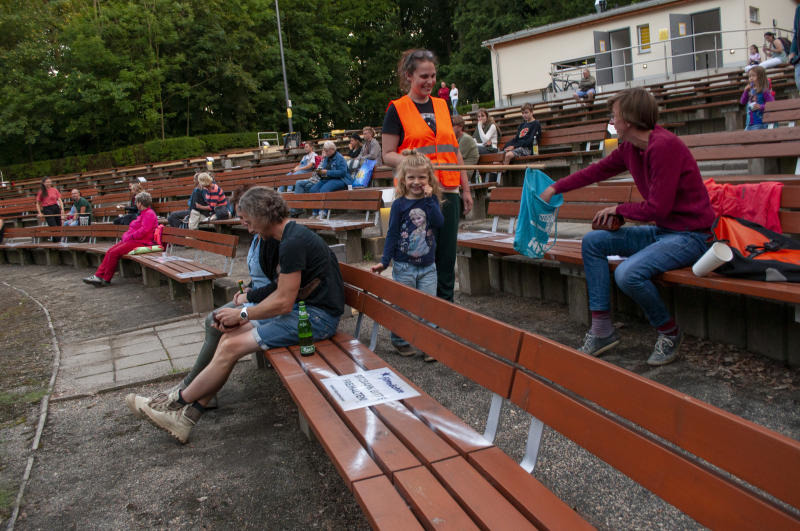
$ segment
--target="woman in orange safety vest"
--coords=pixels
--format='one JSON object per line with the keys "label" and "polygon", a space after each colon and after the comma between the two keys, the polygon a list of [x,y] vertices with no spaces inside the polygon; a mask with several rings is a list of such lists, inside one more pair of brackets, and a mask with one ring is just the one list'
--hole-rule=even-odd
{"label": "woman in orange safety vest", "polygon": [[[425,155],[435,164],[464,164],[452,126],[448,102],[430,95],[436,83],[436,57],[429,50],[413,49],[404,52],[399,62],[397,71],[401,89],[407,94],[392,101],[387,108],[381,135],[383,160],[388,166],[397,167],[402,159],[401,151],[414,148]],[[465,170],[437,170],[436,175],[443,189],[442,211],[445,221],[437,236],[436,260],[437,272],[437,296],[452,302],[455,280],[455,269],[458,225],[462,208],[465,214],[471,210],[473,203]]]}

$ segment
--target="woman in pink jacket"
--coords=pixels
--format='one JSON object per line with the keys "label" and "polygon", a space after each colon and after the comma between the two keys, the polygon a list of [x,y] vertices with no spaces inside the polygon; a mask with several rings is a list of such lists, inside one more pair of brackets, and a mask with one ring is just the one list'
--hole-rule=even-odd
{"label": "woman in pink jacket", "polygon": [[82,279],[85,283],[100,287],[108,285],[116,270],[120,258],[132,250],[144,246],[154,246],[155,231],[157,227],[157,217],[152,207],[152,196],[146,192],[140,192],[135,197],[135,203],[140,213],[136,219],[132,221],[128,229],[123,235],[121,241],[111,247],[106,254],[96,273],[86,278]]}

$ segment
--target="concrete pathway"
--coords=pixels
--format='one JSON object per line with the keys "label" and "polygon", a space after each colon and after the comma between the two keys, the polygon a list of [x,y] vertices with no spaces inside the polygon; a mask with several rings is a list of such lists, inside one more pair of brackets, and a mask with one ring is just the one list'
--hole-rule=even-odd
{"label": "concrete pathway", "polygon": [[149,326],[132,331],[70,344],[62,346],[61,368],[55,387],[54,397],[60,398],[94,393],[184,372],[191,368],[204,339],[203,318],[191,317],[156,326]]}

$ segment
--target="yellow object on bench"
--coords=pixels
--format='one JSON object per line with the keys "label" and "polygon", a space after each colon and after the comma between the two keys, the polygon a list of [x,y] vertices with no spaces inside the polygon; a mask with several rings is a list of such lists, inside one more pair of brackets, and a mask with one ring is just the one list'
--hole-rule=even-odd
{"label": "yellow object on bench", "polygon": [[151,246],[146,246],[138,247],[134,249],[127,254],[131,255],[135,255],[156,252],[163,252],[164,248],[159,245],[155,245]]}

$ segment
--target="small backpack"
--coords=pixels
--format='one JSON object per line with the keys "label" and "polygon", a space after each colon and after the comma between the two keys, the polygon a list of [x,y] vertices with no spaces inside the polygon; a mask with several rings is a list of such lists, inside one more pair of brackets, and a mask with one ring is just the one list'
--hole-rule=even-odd
{"label": "small backpack", "polygon": [[162,234],[164,229],[164,225],[163,224],[159,224],[156,228],[154,232],[154,240],[157,245],[162,246]]}
{"label": "small backpack", "polygon": [[712,228],[715,241],[722,241],[728,244],[733,252],[733,259],[715,270],[716,273],[734,277],[765,281],[800,282],[800,242],[784,235],[771,231],[756,223],[740,218],[723,215],[716,219]]}
{"label": "small backpack", "polygon": [[790,52],[791,45],[791,41],[784,37],[779,37],[777,38],[783,45],[784,49],[784,53],[788,55]]}

